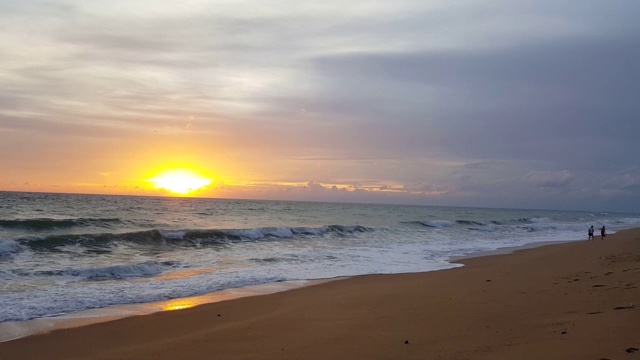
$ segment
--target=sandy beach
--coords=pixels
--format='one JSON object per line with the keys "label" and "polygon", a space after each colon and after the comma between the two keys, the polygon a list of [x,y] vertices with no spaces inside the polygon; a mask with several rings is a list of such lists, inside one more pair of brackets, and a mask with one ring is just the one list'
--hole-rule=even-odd
{"label": "sandy beach", "polygon": [[274,294],[236,299],[177,311],[170,311],[63,330],[0,343],[0,359],[612,359],[640,359],[640,228],[614,234],[602,239],[553,245],[517,251],[511,254],[487,256],[463,260],[464,267],[436,272],[396,275],[381,275],[354,277]]}

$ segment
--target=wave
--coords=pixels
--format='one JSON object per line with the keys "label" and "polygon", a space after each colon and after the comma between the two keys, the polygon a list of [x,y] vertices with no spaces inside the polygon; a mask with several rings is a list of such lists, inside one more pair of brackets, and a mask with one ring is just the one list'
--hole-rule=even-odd
{"label": "wave", "polygon": [[99,227],[108,228],[114,225],[122,224],[121,220],[117,218],[87,218],[65,219],[41,218],[35,218],[33,219],[0,219],[0,227],[6,228],[30,230],[33,231],[42,231],[78,227]]}
{"label": "wave", "polygon": [[537,217],[530,218],[515,218],[503,220],[494,220],[490,222],[498,225],[507,225],[528,224],[544,224],[553,223],[552,219],[544,217],[539,218]]}
{"label": "wave", "polygon": [[543,217],[534,217],[530,218],[518,218],[482,221],[477,220],[459,219],[454,221],[446,220],[410,221],[401,222],[407,224],[419,225],[429,228],[465,228],[469,230],[486,231],[502,227],[516,227],[531,232],[537,231],[542,228],[554,227],[559,224],[554,223],[552,219]]}
{"label": "wave", "polygon": [[0,239],[0,256],[7,255],[19,252],[21,248],[18,242],[14,240],[10,239],[4,240]]}
{"label": "wave", "polygon": [[444,220],[432,220],[428,221],[407,221],[401,222],[405,224],[419,225],[431,228],[443,228],[452,227],[456,224],[455,223],[450,221]]}
{"label": "wave", "polygon": [[402,223],[409,224],[420,225],[425,227],[432,228],[449,228],[459,226],[485,226],[488,224],[483,222],[471,220],[457,220],[453,221],[445,220],[430,220],[426,221],[407,221]]}
{"label": "wave", "polygon": [[148,261],[144,263],[116,265],[106,267],[102,267],[82,269],[74,269],[55,271],[42,271],[37,273],[38,275],[57,276],[69,276],[76,277],[82,280],[95,281],[126,279],[142,277],[149,277],[157,275],[163,272],[165,266],[172,266],[176,264],[169,262],[162,262]]}
{"label": "wave", "polygon": [[456,220],[456,223],[461,225],[470,226],[476,225],[480,226],[484,226],[488,224],[485,223],[480,221],[466,220]]}
{"label": "wave", "polygon": [[61,247],[78,245],[90,248],[107,248],[119,244],[133,244],[143,246],[183,246],[226,245],[238,242],[272,240],[298,238],[308,238],[328,236],[344,237],[359,233],[374,231],[374,229],[358,225],[351,226],[337,225],[329,225],[320,227],[295,227],[291,228],[283,227],[266,227],[246,229],[203,229],[172,231],[152,230],[122,233],[76,234],[53,235],[41,237],[32,237],[16,239],[18,242],[36,251],[60,251]]}

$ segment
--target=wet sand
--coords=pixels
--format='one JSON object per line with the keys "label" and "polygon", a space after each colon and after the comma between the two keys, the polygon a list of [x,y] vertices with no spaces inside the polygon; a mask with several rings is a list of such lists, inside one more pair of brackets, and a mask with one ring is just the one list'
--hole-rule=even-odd
{"label": "wet sand", "polygon": [[249,297],[203,305],[179,311],[170,311],[61,330],[0,343],[0,359],[597,359],[640,359],[640,258],[640,228],[607,236],[605,240],[583,241],[522,250],[513,253],[461,260],[465,267],[429,273],[363,276],[340,280],[269,295]]}

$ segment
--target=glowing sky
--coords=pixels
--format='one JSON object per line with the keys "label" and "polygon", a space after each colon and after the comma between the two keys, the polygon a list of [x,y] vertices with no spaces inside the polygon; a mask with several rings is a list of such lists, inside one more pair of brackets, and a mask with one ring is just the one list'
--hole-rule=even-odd
{"label": "glowing sky", "polygon": [[0,190],[71,192],[157,195],[148,180],[164,169],[196,170],[214,181],[197,196],[531,208],[640,211],[640,2],[611,0],[455,1],[270,1],[0,0]]}

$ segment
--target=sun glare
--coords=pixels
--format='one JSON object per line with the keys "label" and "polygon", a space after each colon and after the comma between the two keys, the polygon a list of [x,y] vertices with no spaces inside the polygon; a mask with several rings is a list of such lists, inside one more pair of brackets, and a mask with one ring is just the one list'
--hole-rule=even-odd
{"label": "sun glare", "polygon": [[171,170],[169,171],[165,171],[149,180],[149,181],[153,183],[155,188],[159,189],[163,189],[176,194],[185,195],[196,191],[211,184],[211,180],[203,177],[189,170]]}
{"label": "sun glare", "polygon": [[163,306],[163,310],[166,311],[173,311],[186,309],[191,308],[197,305],[194,301],[190,301],[189,299],[181,299],[183,300],[178,300],[170,301],[165,305]]}

